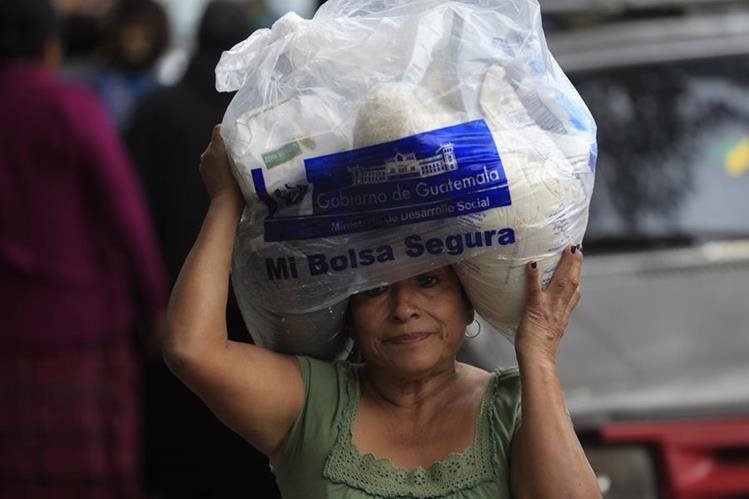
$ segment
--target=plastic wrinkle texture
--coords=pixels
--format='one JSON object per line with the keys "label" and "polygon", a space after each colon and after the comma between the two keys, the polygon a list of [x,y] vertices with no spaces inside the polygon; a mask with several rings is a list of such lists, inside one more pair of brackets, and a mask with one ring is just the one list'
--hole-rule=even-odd
{"label": "plastic wrinkle texture", "polygon": [[596,125],[583,101],[550,54],[543,35],[538,2],[524,0],[443,1],[433,0],[328,0],[311,20],[289,13],[269,29],[258,31],[223,55],[216,69],[217,89],[237,92],[225,114],[222,129],[233,171],[247,203],[239,225],[231,276],[239,305],[254,341],[272,350],[329,359],[346,356],[346,312],[350,295],[446,265],[453,265],[477,313],[508,339],[514,337],[525,297],[525,264],[536,260],[545,283],[549,281],[565,246],[582,242],[593,188],[596,151]]}

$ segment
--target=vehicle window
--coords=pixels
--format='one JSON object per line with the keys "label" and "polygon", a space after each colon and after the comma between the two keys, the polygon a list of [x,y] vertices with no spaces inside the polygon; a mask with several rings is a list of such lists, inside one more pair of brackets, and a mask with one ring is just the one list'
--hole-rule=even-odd
{"label": "vehicle window", "polygon": [[749,236],[749,74],[749,56],[732,56],[718,59],[592,71],[569,75],[597,121],[599,155],[586,244],[589,250],[651,249],[655,246],[684,245],[718,239],[731,239]]}

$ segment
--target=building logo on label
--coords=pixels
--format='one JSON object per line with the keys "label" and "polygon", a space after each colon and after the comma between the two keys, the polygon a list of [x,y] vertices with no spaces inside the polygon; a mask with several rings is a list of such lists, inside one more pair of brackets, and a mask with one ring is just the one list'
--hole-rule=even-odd
{"label": "building logo on label", "polygon": [[404,154],[398,153],[380,165],[365,167],[356,166],[348,169],[352,177],[352,186],[377,184],[412,179],[429,177],[457,170],[458,164],[452,143],[445,143],[440,146],[432,156],[420,159],[417,158],[414,152]]}

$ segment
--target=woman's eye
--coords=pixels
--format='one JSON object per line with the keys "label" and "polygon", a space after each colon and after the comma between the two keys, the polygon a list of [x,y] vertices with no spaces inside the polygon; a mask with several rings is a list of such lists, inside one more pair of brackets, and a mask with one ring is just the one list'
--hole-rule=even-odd
{"label": "woman's eye", "polygon": [[426,288],[434,286],[439,283],[439,279],[436,275],[429,273],[425,274],[421,274],[417,276],[417,282],[419,287],[424,287]]}
{"label": "woman's eye", "polygon": [[372,297],[380,295],[387,291],[390,287],[388,285],[385,285],[367,290],[361,293],[367,296],[371,296]]}

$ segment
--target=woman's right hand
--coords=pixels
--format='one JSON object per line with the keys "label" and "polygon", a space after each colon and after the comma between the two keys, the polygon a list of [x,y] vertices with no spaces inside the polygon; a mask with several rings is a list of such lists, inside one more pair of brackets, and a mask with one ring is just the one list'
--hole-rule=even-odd
{"label": "woman's right hand", "polygon": [[304,402],[305,390],[299,363],[295,357],[275,353],[257,346],[229,340],[226,322],[226,310],[233,250],[237,231],[237,224],[244,201],[233,175],[218,125],[213,131],[211,142],[201,157],[200,171],[211,199],[202,227],[173,288],[167,319],[167,337],[164,343],[164,355],[170,369],[192,390],[196,393],[223,422],[268,456],[277,455],[286,436],[299,414]]}
{"label": "woman's right hand", "polygon": [[232,174],[227,153],[223,139],[221,135],[221,125],[216,125],[213,129],[211,141],[200,157],[200,165],[199,169],[204,183],[211,199],[212,200],[222,196],[230,196],[237,201],[242,201],[242,196],[240,190]]}
{"label": "woman's right hand", "polygon": [[567,247],[564,252],[551,281],[546,289],[542,289],[539,274],[539,270],[535,264],[528,265],[526,270],[528,292],[524,310],[515,340],[515,346],[518,359],[530,359],[555,364],[558,346],[568,324],[571,315],[581,297],[580,286],[582,259],[582,252],[579,245]]}

